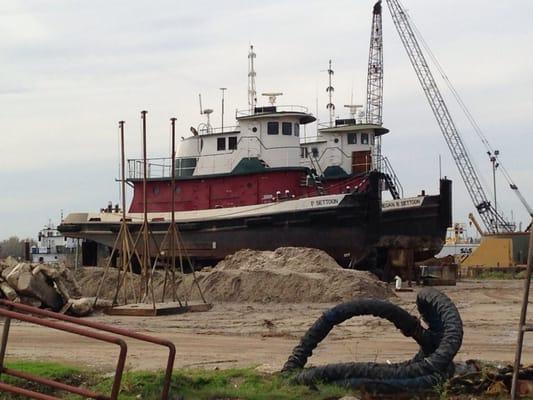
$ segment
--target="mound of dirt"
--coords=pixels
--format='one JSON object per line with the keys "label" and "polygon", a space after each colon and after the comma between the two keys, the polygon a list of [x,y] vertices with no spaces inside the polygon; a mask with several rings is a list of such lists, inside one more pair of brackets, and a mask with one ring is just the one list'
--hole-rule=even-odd
{"label": "mound of dirt", "polygon": [[340,302],[362,297],[385,298],[395,296],[391,288],[369,272],[343,269],[326,253],[318,249],[286,247],[271,251],[242,250],[225,258],[210,273],[199,273],[199,281],[206,297],[211,301],[264,302],[298,303],[307,302]]}
{"label": "mound of dirt", "polygon": [[[324,303],[340,302],[365,297],[382,299],[396,296],[391,288],[369,272],[343,269],[326,253],[317,249],[288,247],[270,251],[257,251],[245,249],[227,257],[212,268],[207,268],[196,273],[198,283],[206,299],[210,302],[229,302]],[[85,296],[95,296],[97,287],[103,275],[103,268],[84,268],[79,270],[77,277]],[[177,290],[178,297],[193,300],[200,300],[199,290],[195,287],[192,274],[187,274],[179,279]],[[101,289],[100,298],[112,299],[116,290],[117,270],[110,269]],[[156,299],[160,299],[162,295],[164,276],[163,271],[158,271],[153,278]],[[127,277],[126,282],[137,290],[140,280],[138,275],[131,278]]]}

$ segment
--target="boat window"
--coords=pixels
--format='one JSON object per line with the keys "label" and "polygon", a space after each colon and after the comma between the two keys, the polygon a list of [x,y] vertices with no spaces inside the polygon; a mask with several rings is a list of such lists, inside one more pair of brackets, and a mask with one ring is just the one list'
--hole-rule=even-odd
{"label": "boat window", "polygon": [[361,136],[361,144],[366,145],[370,144],[369,143],[369,137],[368,133],[362,133]]}
{"label": "boat window", "polygon": [[220,137],[222,138],[217,138],[217,150],[220,151],[224,151],[226,148],[226,138],[224,137]]}
{"label": "boat window", "polygon": [[357,134],[355,133],[348,133],[347,138],[348,145],[349,144],[357,144]]}
{"label": "boat window", "polygon": [[373,135],[370,136],[371,141],[371,145],[375,145],[375,136]]}
{"label": "boat window", "polygon": [[275,135],[279,134],[279,123],[277,122],[268,122],[267,125],[267,131],[268,135]]}
{"label": "boat window", "polygon": [[235,136],[233,136],[228,138],[228,150],[236,150],[237,148],[237,137]]}
{"label": "boat window", "polygon": [[301,158],[307,158],[308,156],[308,148],[306,147],[302,147],[300,148],[301,150]]}
{"label": "boat window", "polygon": [[294,126],[294,136],[299,137],[300,129],[300,125],[299,123],[295,123]]}
{"label": "boat window", "polygon": [[185,158],[177,159],[176,162],[176,175],[181,177],[186,176],[192,176],[194,172],[195,168],[197,164],[197,158],[191,157],[193,158]]}
{"label": "boat window", "polygon": [[285,135],[292,135],[292,123],[288,122],[282,122],[282,134]]}

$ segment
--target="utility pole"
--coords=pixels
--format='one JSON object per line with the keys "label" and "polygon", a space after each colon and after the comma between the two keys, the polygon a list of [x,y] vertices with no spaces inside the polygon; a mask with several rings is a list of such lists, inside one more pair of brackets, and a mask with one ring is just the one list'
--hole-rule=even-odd
{"label": "utility pole", "polygon": [[[497,162],[497,158],[499,154],[499,150],[495,150],[494,153],[488,152],[487,152],[489,156],[490,161],[492,164],[493,181],[494,201],[494,208],[496,215],[497,213],[497,196],[496,175],[496,171],[499,166],[499,163]],[[494,221],[494,225],[496,233],[498,232],[498,220]]]}

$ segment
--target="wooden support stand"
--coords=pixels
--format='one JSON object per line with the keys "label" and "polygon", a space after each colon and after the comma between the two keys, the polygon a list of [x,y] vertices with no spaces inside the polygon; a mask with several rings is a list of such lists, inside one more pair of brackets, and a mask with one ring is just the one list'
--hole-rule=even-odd
{"label": "wooden support stand", "polygon": [[[159,247],[155,238],[148,217],[147,182],[148,177],[146,143],[146,117],[147,111],[141,111],[142,129],[143,163],[143,222],[135,239],[132,239],[125,209],[125,180],[124,121],[119,122],[121,141],[121,161],[122,215],[121,226],[113,247],[112,254],[120,253],[120,265],[115,295],[113,301],[113,306],[104,310],[107,315],[151,316],[178,314],[189,312],[209,311],[213,306],[207,303],[197,279],[193,263],[187,253],[176,224],[174,207],[172,207],[170,225]],[[186,291],[183,301],[177,295],[177,287],[176,260],[179,260],[180,273],[185,274],[184,261],[188,262],[193,278],[193,285],[196,285],[203,303],[192,305],[188,304],[190,289]],[[164,277],[163,290],[160,302],[156,301],[154,290],[154,275],[156,267],[160,266],[160,262],[164,269]],[[174,205],[175,187],[175,118],[171,118],[172,132],[171,173],[172,204]],[[135,259],[140,263],[141,275],[139,290],[136,290],[132,281],[132,263]],[[106,280],[112,257],[107,264],[96,294],[97,300],[103,284]],[[128,288],[134,300],[134,304],[129,304]],[[123,305],[119,306],[119,299],[121,292],[123,296]],[[170,298],[166,295],[170,286]],[[127,281],[129,276],[129,288]]]}

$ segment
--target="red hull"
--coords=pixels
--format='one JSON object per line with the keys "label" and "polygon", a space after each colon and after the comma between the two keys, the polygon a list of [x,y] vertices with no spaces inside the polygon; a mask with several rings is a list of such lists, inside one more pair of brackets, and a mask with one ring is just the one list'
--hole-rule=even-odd
{"label": "red hull", "polygon": [[[184,211],[242,206],[276,202],[278,195],[281,200],[287,197],[286,193],[297,198],[319,195],[317,188],[313,185],[308,186],[306,183],[307,171],[299,169],[270,170],[240,175],[222,175],[206,177],[198,177],[176,180],[176,191],[174,211]],[[171,181],[167,179],[150,179],[147,183],[147,200],[149,212],[171,212]],[[326,194],[338,194],[346,192],[347,185],[352,189],[361,182],[362,176],[354,176],[345,178],[322,182]],[[134,213],[143,212],[143,184],[141,180],[132,180],[134,187],[134,193],[129,212]]]}

